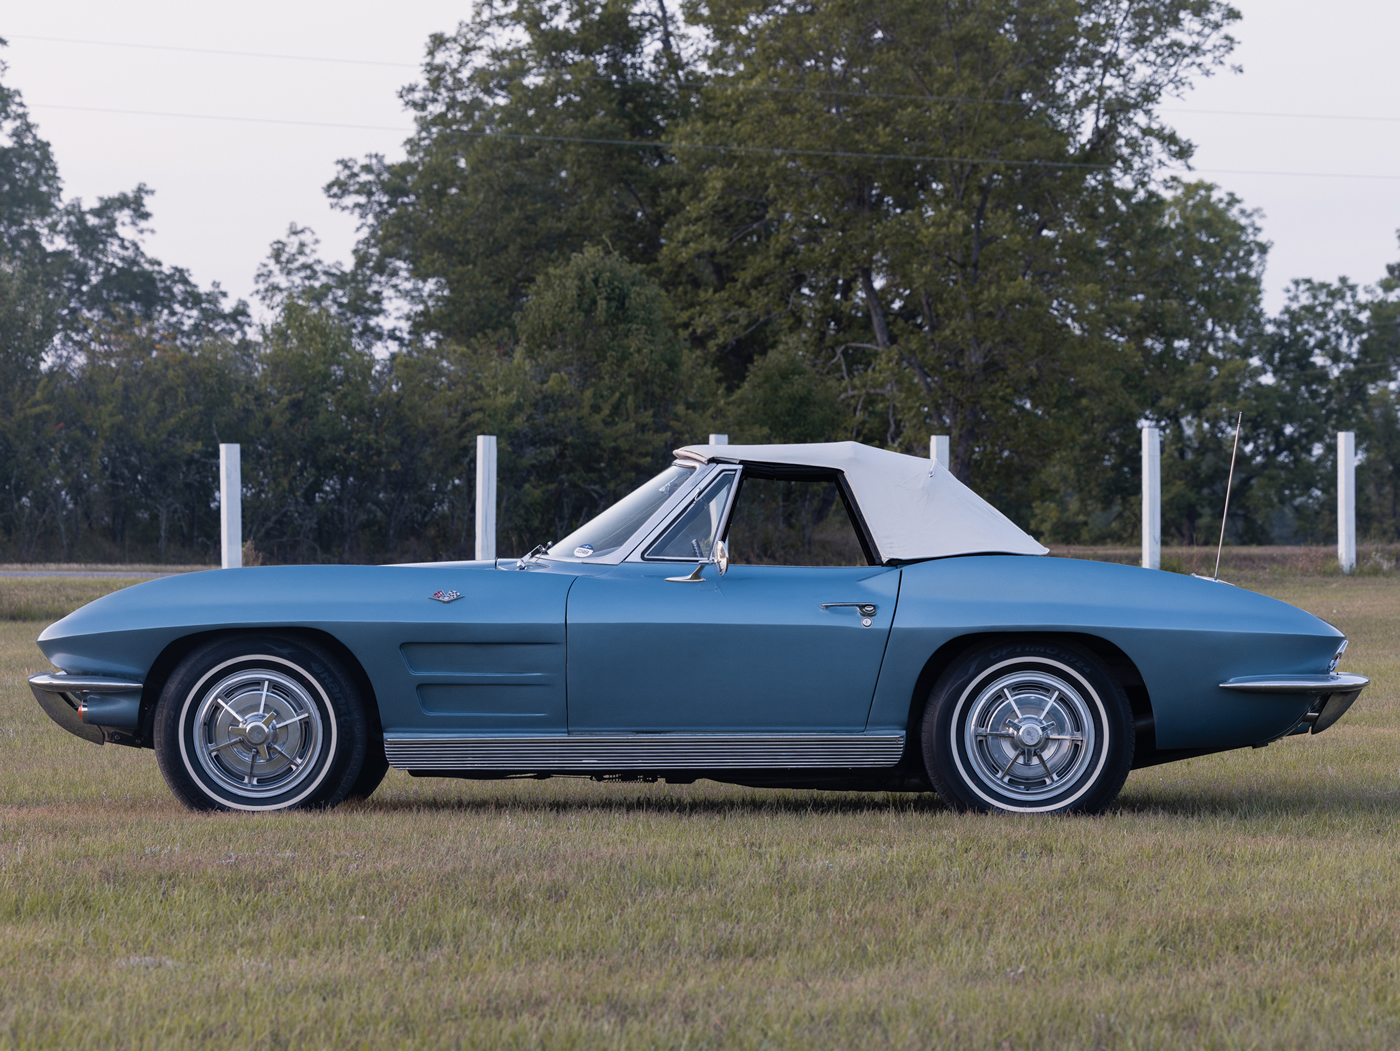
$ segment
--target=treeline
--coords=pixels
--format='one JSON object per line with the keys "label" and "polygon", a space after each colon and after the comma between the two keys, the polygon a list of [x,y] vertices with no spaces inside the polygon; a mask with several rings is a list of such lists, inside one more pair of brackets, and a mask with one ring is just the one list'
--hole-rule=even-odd
{"label": "treeline", "polygon": [[1164,539],[1191,544],[1218,531],[1235,419],[1245,420],[1227,533],[1238,542],[1324,542],[1333,530],[1335,432],[1358,431],[1361,530],[1370,539],[1395,540],[1400,529],[1400,264],[1375,285],[1297,281],[1278,316],[1263,310],[1260,285],[1267,249],[1249,208],[1211,185],[1175,177],[1192,151],[1161,119],[1159,105],[1226,61],[1233,10],[1211,0],[819,0],[805,3],[717,0],[672,11],[663,0],[502,1],[429,44],[422,78],[402,93],[418,125],[401,158],[345,161],[326,192],[360,219],[363,235],[350,265],[322,262],[311,232],[294,227],[257,274],[262,320],[142,253],[146,188],[88,206],[64,199],[51,155],[14,90],[0,86],[0,488],[0,559],[209,559],[217,545],[217,442],[243,444],[245,533],[266,560],[355,560],[470,556],[475,434],[501,437],[501,550],[519,551],[564,533],[666,461],[670,450],[718,429],[737,441],[855,439],[925,455],[929,433],[951,434],[954,472],[1045,541],[1125,542],[1138,532],[1139,426],[1163,427]]}

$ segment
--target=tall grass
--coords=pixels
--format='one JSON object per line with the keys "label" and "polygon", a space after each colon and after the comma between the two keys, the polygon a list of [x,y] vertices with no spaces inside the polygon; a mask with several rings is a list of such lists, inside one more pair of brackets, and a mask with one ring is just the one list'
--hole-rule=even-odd
{"label": "tall grass", "polygon": [[1390,578],[1299,577],[1268,586],[1351,633],[1346,668],[1371,675],[1375,683],[1345,720],[1326,734],[1135,772],[1114,812],[1094,819],[955,816],[930,796],[744,790],[702,782],[692,786],[417,780],[394,772],[370,801],[325,814],[189,815],[168,797],[150,752],[89,746],[49,724],[23,687],[23,675],[48,666],[32,643],[42,623],[0,623],[0,1047],[156,1047],[978,1048],[1203,1048],[1384,1047],[1400,1042],[1400,836],[1400,675],[1400,582]]}
{"label": "tall grass", "polygon": [[131,578],[47,577],[32,578],[0,576],[0,621],[37,621],[46,622],[58,619],[80,606],[139,581]]}

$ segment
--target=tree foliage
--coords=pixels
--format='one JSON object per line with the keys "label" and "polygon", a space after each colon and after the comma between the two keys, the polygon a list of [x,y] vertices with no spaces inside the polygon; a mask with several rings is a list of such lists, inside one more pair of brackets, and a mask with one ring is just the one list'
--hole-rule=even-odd
{"label": "tree foliage", "polygon": [[[915,450],[932,430],[951,435],[951,468],[963,480],[1004,491],[1057,436],[1042,418],[1067,381],[1084,315],[1103,295],[1093,248],[1119,183],[1147,179],[1159,158],[1182,159],[1189,151],[1155,116],[1157,101],[1218,60],[1227,9],[1201,3],[957,2],[837,0],[823,4],[722,0],[698,13],[712,41],[705,105],[685,130],[690,140],[730,142],[754,152],[702,157],[668,252],[675,266],[700,278],[689,319],[711,342],[744,358],[763,351],[779,332],[799,334],[818,358],[839,357],[862,411],[861,432],[880,443]],[[804,151],[765,156],[769,144]]]}
{"label": "tree foliage", "polygon": [[[655,258],[671,211],[668,171],[673,161],[661,143],[668,129],[685,111],[684,64],[674,44],[672,15],[663,0],[504,0],[479,6],[476,18],[430,40],[423,79],[402,93],[418,124],[403,161],[389,163],[381,155],[342,164],[329,195],[358,216],[368,232],[361,248],[361,265],[395,285],[414,304],[413,333],[459,341],[510,327],[539,274],[591,245],[606,245],[637,263]],[[617,149],[613,142],[658,142],[658,146]]]}
{"label": "tree foliage", "polygon": [[151,191],[143,186],[89,203],[64,198],[55,160],[14,90],[0,85],[0,534],[2,557],[209,558],[217,539],[217,443],[243,443],[245,532],[269,561],[471,556],[476,435],[500,438],[500,549],[509,554],[562,535],[663,465],[675,447],[724,429],[741,442],[857,439],[924,455],[929,433],[951,434],[954,472],[1047,542],[1123,542],[1137,535],[1141,425],[1163,429],[1164,535],[1186,545],[1216,536],[1237,419],[1243,422],[1227,535],[1240,542],[1316,542],[1334,529],[1335,432],[1357,431],[1362,534],[1400,538],[1400,263],[1375,285],[1300,280],[1273,318],[1260,305],[1266,250],[1255,214],[1235,196],[1177,174],[1192,150],[1162,119],[1160,104],[1224,65],[1236,12],[1213,0],[711,0],[491,0],[458,28],[430,39],[422,77],[401,95],[417,121],[402,157],[344,160],[327,193],[362,222],[353,261],[324,262],[312,231],[292,225],[256,274],[263,321],[144,252]]}

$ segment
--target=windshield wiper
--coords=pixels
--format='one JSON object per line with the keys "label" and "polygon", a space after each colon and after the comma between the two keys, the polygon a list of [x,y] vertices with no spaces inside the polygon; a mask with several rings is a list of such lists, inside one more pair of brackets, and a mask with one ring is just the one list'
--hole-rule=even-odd
{"label": "windshield wiper", "polygon": [[534,564],[538,562],[540,557],[553,545],[553,541],[542,544],[538,544],[525,555],[518,560],[516,568],[522,570],[526,568],[527,564]]}

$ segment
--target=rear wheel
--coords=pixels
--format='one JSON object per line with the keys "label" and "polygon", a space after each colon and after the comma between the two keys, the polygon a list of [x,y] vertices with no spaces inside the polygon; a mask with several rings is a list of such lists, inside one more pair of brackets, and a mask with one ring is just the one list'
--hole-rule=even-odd
{"label": "rear wheel", "polygon": [[1097,812],[1110,804],[1120,791],[1133,761],[1134,737],[1132,710],[1121,687],[1092,655],[1072,646],[1028,641],[980,647],[963,656],[940,677],[927,703],[922,726],[923,757],[930,778],[942,799],[955,809],[994,810],[1022,813]]}
{"label": "rear wheel", "polygon": [[162,692],[155,715],[154,744],[160,769],[175,795],[191,809],[262,811],[335,806],[356,787],[364,770],[369,734],[362,702],[352,679],[330,653],[311,642],[271,634],[218,639],[196,649],[178,665]]}

